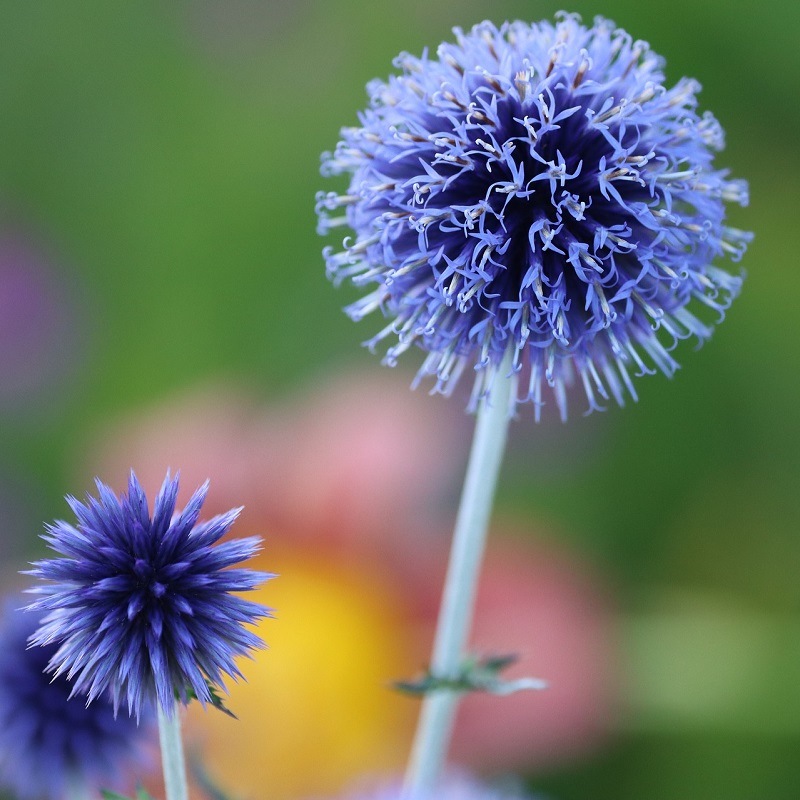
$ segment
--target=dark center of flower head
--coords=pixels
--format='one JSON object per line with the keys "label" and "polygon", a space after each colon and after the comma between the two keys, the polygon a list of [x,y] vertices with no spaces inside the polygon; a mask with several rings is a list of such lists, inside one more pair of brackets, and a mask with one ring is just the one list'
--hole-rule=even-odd
{"label": "dark center of flower head", "polygon": [[[355,319],[379,307],[394,319],[371,343],[397,336],[386,357],[390,364],[413,343],[430,352],[419,375],[435,375],[439,391],[450,392],[463,368],[471,361],[479,370],[474,398],[481,395],[504,354],[511,353],[515,371],[528,371],[528,398],[540,406],[542,380],[552,387],[564,412],[564,386],[577,371],[592,407],[610,391],[621,404],[624,387],[635,397],[628,370],[650,371],[642,356],[669,375],[677,366],[667,351],[671,341],[690,336],[706,339],[712,329],[685,307],[692,298],[722,312],[738,289],[739,281],[709,264],[719,254],[741,255],[749,235],[723,225],[724,201],[746,202],[746,186],[711,168],[712,150],[722,147],[722,132],[713,117],[694,113],[696,83],[685,79],[669,90],[662,87],[661,59],[604,20],[587,30],[572,16],[554,25],[513,23],[498,30],[486,22],[438,49],[438,59],[399,57],[400,76],[370,85],[372,104],[325,163],[328,172],[353,174],[347,195],[321,195],[319,201],[322,229],[348,223],[357,234],[342,253],[326,252],[330,275],[379,287],[347,309]],[[325,209],[346,208],[346,215],[329,219]]]}
{"label": "dark center of flower head", "polygon": [[[161,570],[151,560],[135,557],[130,575],[130,581],[128,587],[127,618],[130,623],[141,623],[152,627],[153,619],[162,619],[161,614],[152,614],[162,606],[164,596],[167,591],[167,583],[161,579]],[[162,630],[160,624],[157,633],[161,635]]]}
{"label": "dark center of flower head", "polygon": [[166,593],[167,586],[159,580],[161,570],[145,559],[137,558],[135,561],[133,570],[137,580],[139,589],[144,592],[149,592],[154,598],[160,598]]}

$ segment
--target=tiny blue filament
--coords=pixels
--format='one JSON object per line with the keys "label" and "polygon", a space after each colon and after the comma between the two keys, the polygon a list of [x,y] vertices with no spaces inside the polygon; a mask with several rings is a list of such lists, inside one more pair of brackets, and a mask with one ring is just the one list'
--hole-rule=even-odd
{"label": "tiny blue filament", "polygon": [[660,371],[671,377],[678,365],[670,351],[681,338],[704,342],[739,291],[742,279],[714,265],[716,259],[740,260],[752,235],[725,223],[726,203],[748,204],[748,184],[713,166],[714,154],[724,147],[723,131],[713,115],[696,111],[699,83],[687,78],[667,89],[662,58],[602,17],[586,28],[575,15],[560,14],[555,23],[481,23],[421,58],[402,53],[394,62],[400,74],[368,84],[369,103],[355,127],[344,128],[336,151],[323,155],[323,174],[350,176],[347,192],[318,194],[319,232],[346,225],[354,231],[340,251],[324,249],[328,275],[336,283],[347,279],[368,292],[345,310],[356,320],[380,309],[390,322],[366,344],[385,347],[385,363],[391,365],[413,345],[427,352],[416,380],[432,379],[434,391],[450,394],[467,367],[476,371],[470,408],[486,394],[507,351],[519,376],[516,403],[533,402],[537,420],[548,392],[566,419],[568,385],[579,380],[591,411],[607,400],[637,399],[633,376]]}

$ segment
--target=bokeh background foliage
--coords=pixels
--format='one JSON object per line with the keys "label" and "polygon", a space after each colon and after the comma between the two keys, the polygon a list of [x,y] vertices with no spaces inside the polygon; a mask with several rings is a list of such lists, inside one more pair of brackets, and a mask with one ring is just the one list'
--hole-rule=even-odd
{"label": "bokeh background foliage", "polygon": [[[396,52],[436,46],[454,25],[469,26],[487,15],[487,4],[468,0],[233,2],[53,2],[4,3],[0,51],[0,312],[0,551],[10,574],[39,547],[33,540],[43,520],[62,513],[60,496],[86,477],[85,446],[107,422],[209,379],[229,379],[270,401],[316,383],[318,374],[352,366],[382,369],[356,345],[375,330],[371,321],[355,328],[339,310],[354,294],[327,286],[314,227],[313,194],[326,185],[318,174],[319,152],[334,147],[340,126],[354,123],[369,78],[386,75]],[[517,422],[498,501],[506,513],[543,517],[605,572],[617,598],[624,707],[611,740],[592,756],[531,775],[532,784],[564,799],[796,798],[800,785],[800,692],[796,678],[800,662],[800,503],[798,499],[800,432],[796,297],[800,294],[798,199],[800,97],[800,4],[767,0],[756,8],[714,0],[660,4],[611,0],[603,5],[579,1],[568,10],[608,16],[668,58],[668,78],[692,75],[702,82],[701,108],[713,110],[727,131],[728,147],[718,161],[751,183],[751,207],[733,212],[733,223],[756,231],[743,292],[711,342],[699,354],[684,346],[676,379],[643,378],[639,405],[586,419],[575,413],[567,427]],[[500,0],[490,5],[493,19],[552,17],[556,5]],[[14,275],[20,241],[46,289],[31,299]]]}

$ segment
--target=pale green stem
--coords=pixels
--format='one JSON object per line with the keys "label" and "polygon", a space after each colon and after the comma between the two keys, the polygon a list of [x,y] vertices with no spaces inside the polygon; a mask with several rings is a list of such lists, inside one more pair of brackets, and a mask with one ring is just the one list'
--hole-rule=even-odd
{"label": "pale green stem", "polygon": [[96,792],[92,791],[85,779],[77,774],[73,774],[68,778],[65,790],[65,796],[66,800],[92,800],[97,796]]}
{"label": "pale green stem", "polygon": [[[511,393],[515,390],[516,380],[511,376],[510,358],[505,358],[495,376],[490,396],[481,401],[477,414],[476,427],[454,532],[430,668],[432,674],[441,677],[455,676],[461,667],[472,619],[478,580],[497,480],[505,445],[510,414]],[[422,792],[433,788],[441,773],[446,757],[459,695],[453,691],[440,689],[427,694],[424,698],[406,776],[404,797],[413,799]]]}
{"label": "pale green stem", "polygon": [[188,800],[188,792],[185,762],[181,737],[179,710],[177,705],[172,709],[172,713],[168,716],[159,705],[158,712],[158,721],[166,800]]}

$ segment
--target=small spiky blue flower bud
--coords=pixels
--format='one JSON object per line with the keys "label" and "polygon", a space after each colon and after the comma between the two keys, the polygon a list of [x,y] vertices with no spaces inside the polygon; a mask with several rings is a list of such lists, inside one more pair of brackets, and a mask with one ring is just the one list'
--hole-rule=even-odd
{"label": "small spiky blue flower bud", "polygon": [[413,344],[428,352],[417,378],[434,377],[434,391],[450,394],[466,366],[477,370],[471,405],[485,395],[505,356],[519,375],[517,402],[533,401],[537,420],[546,384],[566,418],[566,386],[579,377],[591,410],[610,397],[623,406],[626,395],[636,398],[632,375],[661,371],[671,377],[678,365],[669,351],[682,338],[706,340],[738,291],[742,280],[712,264],[720,256],[739,261],[752,235],[725,224],[725,203],[747,204],[747,184],[713,167],[714,152],[723,148],[723,132],[712,114],[696,112],[698,83],[687,78],[665,88],[662,59],[605,18],[586,28],[577,16],[561,14],[555,23],[481,23],[467,32],[455,28],[456,43],[441,44],[435,56],[401,54],[394,63],[401,74],[368,84],[370,103],[355,127],[344,129],[335,153],[323,155],[323,174],[351,176],[347,193],[317,195],[321,233],[343,224],[354,230],[341,252],[325,249],[328,275],[336,282],[346,279],[372,290],[346,310],[356,320],[379,308],[392,321],[367,344],[391,341],[384,360],[391,365]]}
{"label": "small spiky blue flower bud", "polygon": [[61,800],[77,786],[96,791],[102,787],[122,786],[120,782],[134,767],[142,764],[145,743],[153,732],[149,724],[137,725],[136,721],[126,716],[115,717],[110,699],[104,695],[88,707],[80,698],[70,698],[71,687],[64,675],[53,679],[44,673],[49,659],[56,649],[55,645],[27,648],[27,640],[36,628],[38,618],[23,611],[14,609],[10,600],[0,620],[0,786],[21,798]]}
{"label": "small spiky blue flower bud", "polygon": [[239,538],[217,545],[242,510],[236,509],[197,524],[209,483],[200,487],[178,515],[175,511],[179,480],[167,474],[150,517],[146,495],[132,471],[127,493],[118,498],[109,487],[97,480],[99,499],[87,495],[85,503],[67,496],[78,525],[57,520],[43,537],[50,547],[64,557],[36,562],[28,574],[47,582],[28,591],[44,596],[29,606],[29,610],[48,612],[30,642],[35,645],[61,644],[51,658],[47,670],[73,680],[73,694],[87,695],[87,703],[109,691],[116,711],[123,701],[137,718],[146,706],[157,703],[168,716],[172,714],[176,701],[186,703],[195,696],[203,703],[218,703],[215,689],[221,685],[223,673],[234,678],[242,677],[234,659],[264,644],[246,625],[271,614],[267,608],[232,594],[253,589],[272,576],[264,572],[229,567],[254,555],[260,547],[260,537]]}

